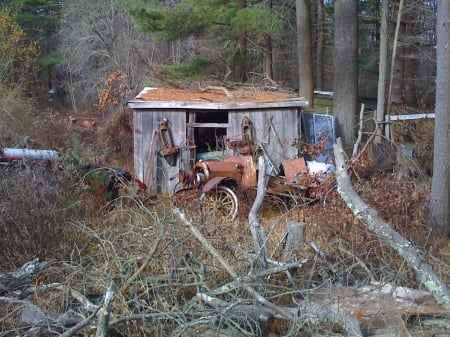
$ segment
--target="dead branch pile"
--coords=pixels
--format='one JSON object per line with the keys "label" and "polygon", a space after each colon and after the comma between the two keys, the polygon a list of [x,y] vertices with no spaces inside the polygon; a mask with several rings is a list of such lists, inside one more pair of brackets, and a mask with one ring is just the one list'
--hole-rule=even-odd
{"label": "dead branch pile", "polygon": [[[390,330],[405,333],[404,315],[426,316],[435,323],[444,325],[450,313],[437,304],[429,293],[377,283],[362,287],[300,287],[293,276],[308,263],[307,259],[278,262],[268,257],[266,269],[257,269],[258,254],[250,254],[252,243],[251,236],[247,233],[247,241],[228,243],[201,223],[193,223],[179,210],[170,211],[170,206],[160,202],[145,206],[138,201],[133,201],[135,207],[121,207],[120,202],[129,204],[131,200],[121,199],[115,209],[103,218],[102,231],[95,230],[95,225],[78,222],[70,224],[85,236],[84,244],[90,248],[89,254],[81,255],[85,247],[75,248],[69,261],[34,261],[15,272],[1,274],[2,291],[0,299],[1,330],[3,336],[90,335],[105,336],[109,334],[128,335],[181,336],[260,336],[273,335],[297,336],[301,333],[318,334],[323,330],[351,336],[361,336],[385,327],[389,317]],[[316,247],[318,255],[327,260],[320,248]]]}
{"label": "dead branch pile", "polygon": [[[66,258],[50,258],[44,262],[34,260],[15,271],[0,273],[0,327],[2,336],[95,335],[176,336],[289,336],[330,334],[356,336],[370,335],[381,331],[386,334],[410,336],[415,331],[434,333],[448,332],[450,312],[436,301],[430,292],[405,287],[405,281],[412,275],[401,258],[368,232],[360,233],[363,229],[350,213],[352,242],[343,240],[344,232],[329,234],[335,228],[318,225],[296,215],[264,218],[258,211],[265,186],[258,186],[258,195],[246,222],[235,221],[231,223],[216,219],[203,212],[200,205],[198,214],[182,213],[162,198],[145,203],[125,195],[117,200],[113,207],[93,218],[70,217],[66,209],[46,207],[42,218],[35,215],[42,203],[25,206],[34,210],[34,219],[45,224],[50,215],[56,215],[55,224],[64,221],[64,227],[46,226],[38,227],[44,245],[63,233],[77,235]],[[14,209],[6,202],[13,199],[15,189],[8,183],[1,191],[8,199],[0,200],[1,209]],[[4,212],[0,216],[0,223],[11,232],[18,220]],[[36,243],[38,232],[31,232],[32,226],[16,226],[23,236]],[[369,259],[374,247],[380,250],[384,259],[379,266]],[[413,247],[403,242],[402,251],[411,251]],[[332,206],[330,199],[327,207],[335,209],[346,205]],[[87,206],[78,201],[69,207]],[[439,266],[448,270],[449,266],[442,262]],[[331,237],[337,238],[335,242],[326,242]],[[328,218],[335,215],[334,211],[327,213]],[[30,220],[24,217],[21,225]],[[336,248],[330,253],[327,246]]]}

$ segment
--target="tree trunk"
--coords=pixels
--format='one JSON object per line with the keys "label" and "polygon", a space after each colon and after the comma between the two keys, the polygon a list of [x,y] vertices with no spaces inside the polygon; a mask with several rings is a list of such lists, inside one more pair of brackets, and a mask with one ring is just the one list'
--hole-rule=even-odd
{"label": "tree trunk", "polygon": [[337,135],[342,137],[344,149],[351,153],[355,137],[355,124],[357,112],[358,86],[358,50],[357,35],[358,31],[357,0],[334,0],[335,19],[334,26],[334,47],[333,66],[334,82],[333,86],[334,96],[334,104],[333,108],[336,119],[336,123]]}
{"label": "tree trunk", "polygon": [[[403,61],[399,62],[396,62],[397,48],[401,24],[401,20],[403,8],[403,0],[400,0],[397,16],[397,19],[393,44],[392,51],[391,63],[389,84],[388,95],[387,108],[386,110],[388,115],[390,112],[390,108],[393,101],[397,103],[402,103],[402,88],[403,70],[404,66]],[[397,76],[394,75],[397,74]]]}
{"label": "tree trunk", "polygon": [[[272,36],[268,33],[264,38],[264,74],[269,80],[273,80],[273,49]],[[273,5],[271,0],[270,0],[268,4],[268,7],[271,12],[273,9]]]}
{"label": "tree trunk", "polygon": [[324,90],[324,7],[323,0],[317,0],[317,40],[316,51],[315,82],[315,86],[316,90]]}
{"label": "tree trunk", "polygon": [[337,138],[337,142],[334,146],[334,151],[337,173],[336,178],[338,191],[340,195],[355,216],[372,232],[383,242],[395,250],[410,266],[416,273],[419,280],[433,295],[439,304],[450,310],[450,295],[445,283],[438,278],[430,266],[424,261],[420,255],[420,250],[413,245],[394,230],[383,220],[379,216],[374,209],[370,208],[359,196],[352,187],[345,163],[345,158],[342,147],[341,140]]}
{"label": "tree trunk", "polygon": [[273,78],[273,48],[272,39],[271,35],[266,35],[265,38],[265,48],[264,53],[265,57],[264,58],[264,74],[268,79],[272,80]]}
{"label": "tree trunk", "polygon": [[310,10],[309,0],[296,0],[297,31],[298,58],[299,78],[299,96],[305,98],[308,103],[308,107],[312,108],[314,104],[313,101],[313,93],[314,89],[313,84],[313,75],[312,52],[311,42],[310,21]]}
{"label": "tree trunk", "polygon": [[382,125],[385,119],[385,100],[386,84],[387,62],[388,37],[387,26],[388,4],[388,0],[382,0],[382,8],[380,17],[381,21],[380,34],[380,50],[379,73],[378,82],[377,105],[377,111],[376,109],[378,126],[377,132],[377,136],[374,141],[378,144],[381,143],[382,137],[381,137],[384,133]]}
{"label": "tree trunk", "polygon": [[[244,83],[247,79],[247,50],[246,33],[243,29],[239,29],[237,37],[237,50],[234,59],[235,73],[236,81]],[[246,0],[238,0],[236,6],[238,11],[246,7]]]}
{"label": "tree trunk", "polygon": [[449,212],[450,204],[450,101],[450,52],[449,48],[450,44],[450,24],[448,18],[448,13],[450,13],[450,1],[446,0],[439,0],[437,10],[437,23],[436,27],[437,39],[437,65],[436,88],[435,119],[434,144],[434,152],[432,186],[430,204],[430,212],[431,222],[437,230],[437,233],[450,233],[450,216]]}

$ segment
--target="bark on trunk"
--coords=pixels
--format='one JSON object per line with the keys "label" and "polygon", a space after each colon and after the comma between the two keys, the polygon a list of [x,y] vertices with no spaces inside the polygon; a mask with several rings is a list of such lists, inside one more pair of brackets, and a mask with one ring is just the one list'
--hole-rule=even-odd
{"label": "bark on trunk", "polygon": [[272,39],[271,35],[266,35],[265,38],[265,47],[264,56],[265,54],[264,61],[265,75],[268,79],[273,80],[273,48]]}
{"label": "bark on trunk", "polygon": [[450,143],[450,80],[449,76],[450,62],[450,24],[448,20],[448,14],[450,10],[450,2],[443,0],[438,2],[437,15],[437,43],[436,47],[437,51],[436,101],[435,114],[434,153],[432,187],[430,205],[430,219],[437,229],[436,233],[450,233]]}
{"label": "bark on trunk", "polygon": [[387,26],[388,4],[388,0],[383,0],[382,5],[381,15],[380,40],[380,53],[379,72],[378,83],[377,106],[377,121],[378,123],[377,136],[375,139],[375,143],[380,144],[384,133],[383,126],[382,126],[385,119],[385,101],[386,83],[387,61],[388,37]]}
{"label": "bark on trunk", "polygon": [[324,90],[324,44],[325,46],[324,37],[324,7],[323,0],[319,0],[317,3],[317,37],[316,48],[315,85],[316,90]]}
{"label": "bark on trunk", "polygon": [[310,21],[309,0],[296,0],[297,31],[298,55],[299,79],[299,96],[304,97],[308,102],[308,107],[312,108],[314,106],[313,101],[313,93],[314,89],[313,84],[313,75],[312,52],[311,44]]}
{"label": "bark on trunk", "polygon": [[342,137],[345,149],[350,155],[352,149],[355,137],[355,124],[357,112],[358,84],[358,30],[357,1],[353,0],[340,0],[334,2],[335,17],[334,30],[333,81],[334,100],[333,104],[334,114],[336,118],[337,135]]}
{"label": "bark on trunk", "polygon": [[261,207],[263,203],[266,192],[267,186],[265,176],[266,168],[266,164],[264,159],[260,156],[258,164],[258,179],[257,194],[255,200],[249,213],[249,224],[254,244],[255,251],[257,255],[261,265],[263,269],[267,268],[266,240],[264,230],[260,224],[257,217],[258,212]]}
{"label": "bark on trunk", "polygon": [[431,266],[426,263],[420,255],[420,250],[390,227],[390,225],[381,219],[375,210],[369,207],[360,197],[352,187],[345,163],[345,158],[340,137],[334,146],[334,151],[337,173],[336,178],[338,191],[340,195],[355,216],[372,232],[377,235],[381,241],[392,248],[413,268],[420,282],[431,292],[438,302],[450,310],[450,296],[446,284],[441,281],[432,270]]}

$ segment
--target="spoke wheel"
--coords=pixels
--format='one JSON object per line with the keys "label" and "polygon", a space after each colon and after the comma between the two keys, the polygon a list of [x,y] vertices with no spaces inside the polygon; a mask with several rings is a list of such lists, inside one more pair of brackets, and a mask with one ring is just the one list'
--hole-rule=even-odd
{"label": "spoke wheel", "polygon": [[225,221],[231,221],[235,219],[237,215],[238,211],[238,199],[236,194],[233,190],[228,187],[224,186],[218,186],[209,192],[205,195],[204,204],[206,212],[211,215],[215,218]]}

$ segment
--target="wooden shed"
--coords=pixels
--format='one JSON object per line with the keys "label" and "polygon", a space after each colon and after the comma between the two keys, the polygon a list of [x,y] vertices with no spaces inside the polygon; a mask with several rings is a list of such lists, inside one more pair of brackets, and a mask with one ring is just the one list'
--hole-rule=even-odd
{"label": "wooden shed", "polygon": [[290,93],[258,91],[252,89],[233,91],[217,88],[199,91],[169,88],[146,88],[137,96],[126,104],[133,109],[134,139],[134,170],[137,177],[146,183],[150,192],[157,193],[171,192],[177,180],[170,180],[181,170],[190,170],[196,161],[213,158],[220,159],[226,156],[246,154],[256,150],[264,153],[275,171],[284,160],[298,157],[298,146],[302,131],[302,107],[306,106],[306,102]]}

